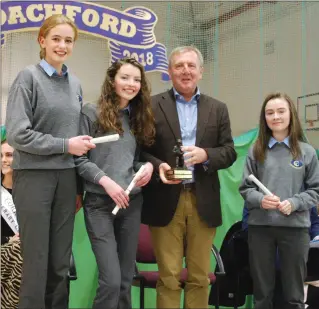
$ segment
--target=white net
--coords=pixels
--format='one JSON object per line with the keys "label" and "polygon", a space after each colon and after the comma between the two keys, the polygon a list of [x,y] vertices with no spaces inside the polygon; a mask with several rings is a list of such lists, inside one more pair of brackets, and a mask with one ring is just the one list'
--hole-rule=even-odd
{"label": "white net", "polygon": [[[191,1],[133,2],[129,1],[105,2],[94,2],[119,11],[135,6],[144,6],[154,11],[158,18],[155,30],[156,40],[166,46],[168,53],[177,46],[193,44],[200,49],[204,57],[204,75],[200,85],[200,91],[227,103],[230,112],[233,134],[238,135],[257,126],[260,108],[266,94],[277,90],[286,92],[297,102],[297,97],[318,92],[319,50],[319,18],[319,3],[300,1],[259,1],[226,1],[222,2],[200,1]],[[106,69],[110,62],[110,54],[106,40],[86,34],[81,34],[69,63],[70,68],[82,81],[85,101],[93,101],[97,99]],[[27,65],[38,61],[38,48],[35,32],[17,32],[6,35],[5,44],[2,48],[2,123],[3,121],[8,89],[19,70]],[[152,72],[147,75],[151,83],[153,95],[170,88],[170,83],[161,81],[161,72]],[[319,130],[310,138],[313,143],[319,140]]]}

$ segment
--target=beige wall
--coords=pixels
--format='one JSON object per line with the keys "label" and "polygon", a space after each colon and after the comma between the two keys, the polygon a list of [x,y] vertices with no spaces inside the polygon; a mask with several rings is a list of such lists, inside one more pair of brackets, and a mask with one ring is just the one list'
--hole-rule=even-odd
{"label": "beige wall", "polygon": [[[305,25],[306,31],[302,31],[301,27],[302,21],[301,12],[295,12],[291,15],[283,17],[260,29],[253,29],[240,33],[221,42],[219,60],[220,82],[219,97],[228,103],[232,118],[233,131],[236,135],[256,126],[262,102],[267,93],[278,90],[286,92],[296,101],[299,96],[319,91],[317,73],[319,69],[319,34],[317,30],[319,26],[319,21],[317,17],[319,13],[319,3],[306,8],[307,21]],[[264,49],[264,42],[274,40],[274,53],[265,56]],[[258,15],[258,9],[254,9],[249,14],[245,14],[245,18],[252,19],[252,14]]]}

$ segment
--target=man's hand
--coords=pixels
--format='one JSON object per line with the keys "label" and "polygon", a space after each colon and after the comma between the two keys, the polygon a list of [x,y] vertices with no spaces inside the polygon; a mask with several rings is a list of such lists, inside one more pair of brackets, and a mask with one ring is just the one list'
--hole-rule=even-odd
{"label": "man's hand", "polygon": [[153,165],[151,163],[147,162],[144,166],[144,168],[143,172],[137,180],[135,186],[138,187],[142,187],[146,185],[150,180],[153,172]]}
{"label": "man's hand", "polygon": [[171,169],[171,167],[166,163],[161,163],[159,167],[159,175],[161,179],[164,184],[177,184],[181,183],[181,180],[168,180],[166,177],[165,172]]}
{"label": "man's hand", "polygon": [[127,208],[129,205],[129,197],[122,187],[120,186],[110,178],[108,176],[104,176],[100,179],[99,184],[103,187],[106,192],[112,199],[115,203],[117,205],[121,208]]}
{"label": "man's hand", "polygon": [[261,205],[263,209],[277,209],[280,203],[280,198],[274,195],[273,196],[267,195],[265,195],[262,200]]}
{"label": "man's hand", "polygon": [[286,215],[290,215],[292,211],[292,206],[288,200],[283,200],[285,201],[280,202],[278,208],[280,211]]}
{"label": "man's hand", "polygon": [[181,148],[184,153],[185,151],[184,155],[185,161],[184,161],[186,166],[188,167],[193,165],[196,164],[202,163],[208,160],[208,157],[206,151],[202,148],[195,146],[182,146]]}

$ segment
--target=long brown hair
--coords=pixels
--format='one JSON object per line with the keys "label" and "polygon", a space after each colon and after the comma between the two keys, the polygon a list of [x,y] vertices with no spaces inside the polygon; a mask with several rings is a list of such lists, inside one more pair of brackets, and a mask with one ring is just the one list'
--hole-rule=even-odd
{"label": "long brown hair", "polygon": [[[38,35],[38,43],[40,44],[41,37],[46,38],[50,31],[51,30],[55,27],[62,24],[67,24],[71,26],[74,32],[74,41],[76,41],[78,36],[78,30],[74,22],[66,16],[61,14],[55,14],[45,20],[40,28]],[[45,57],[45,49],[40,46],[40,59],[44,59]]]}
{"label": "long brown hair", "polygon": [[125,64],[130,64],[139,69],[141,73],[141,88],[138,93],[130,102],[130,122],[131,130],[135,136],[138,144],[148,146],[152,145],[154,141],[155,131],[154,118],[151,107],[150,88],[148,84],[143,66],[139,62],[132,58],[122,58],[115,62],[108,68],[102,88],[101,94],[98,101],[98,106],[99,112],[98,116],[99,126],[105,131],[114,131],[120,134],[124,134],[119,116],[120,103],[120,99],[115,90],[114,85],[115,76],[121,67]]}
{"label": "long brown hair", "polygon": [[294,160],[298,159],[301,154],[300,146],[299,145],[299,141],[305,142],[305,139],[297,112],[296,108],[293,101],[287,94],[279,92],[271,93],[265,98],[262,106],[260,114],[258,139],[257,139],[253,150],[255,159],[260,162],[263,163],[266,157],[266,152],[270,138],[272,137],[272,132],[268,126],[266,120],[265,114],[265,110],[267,103],[271,100],[279,98],[285,100],[288,104],[290,112],[290,122],[288,128],[290,150]]}

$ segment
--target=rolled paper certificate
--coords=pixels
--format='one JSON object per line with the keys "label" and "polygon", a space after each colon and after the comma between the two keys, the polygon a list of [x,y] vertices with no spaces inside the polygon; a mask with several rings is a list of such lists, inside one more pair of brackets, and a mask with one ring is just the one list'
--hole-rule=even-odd
{"label": "rolled paper certificate", "polygon": [[269,195],[272,196],[273,194],[258,180],[252,173],[248,178],[256,184],[265,194],[265,195]]}
{"label": "rolled paper certificate", "polygon": [[119,134],[112,134],[114,135],[109,135],[96,138],[91,139],[90,142],[94,144],[109,142],[116,141],[119,139]]}
{"label": "rolled paper certificate", "polygon": [[[128,196],[134,187],[135,187],[136,181],[138,178],[142,173],[145,168],[145,165],[142,165],[138,171],[135,175],[133,179],[126,190],[125,191],[127,194]],[[118,205],[116,205],[112,212],[113,215],[116,215],[120,208]]]}

